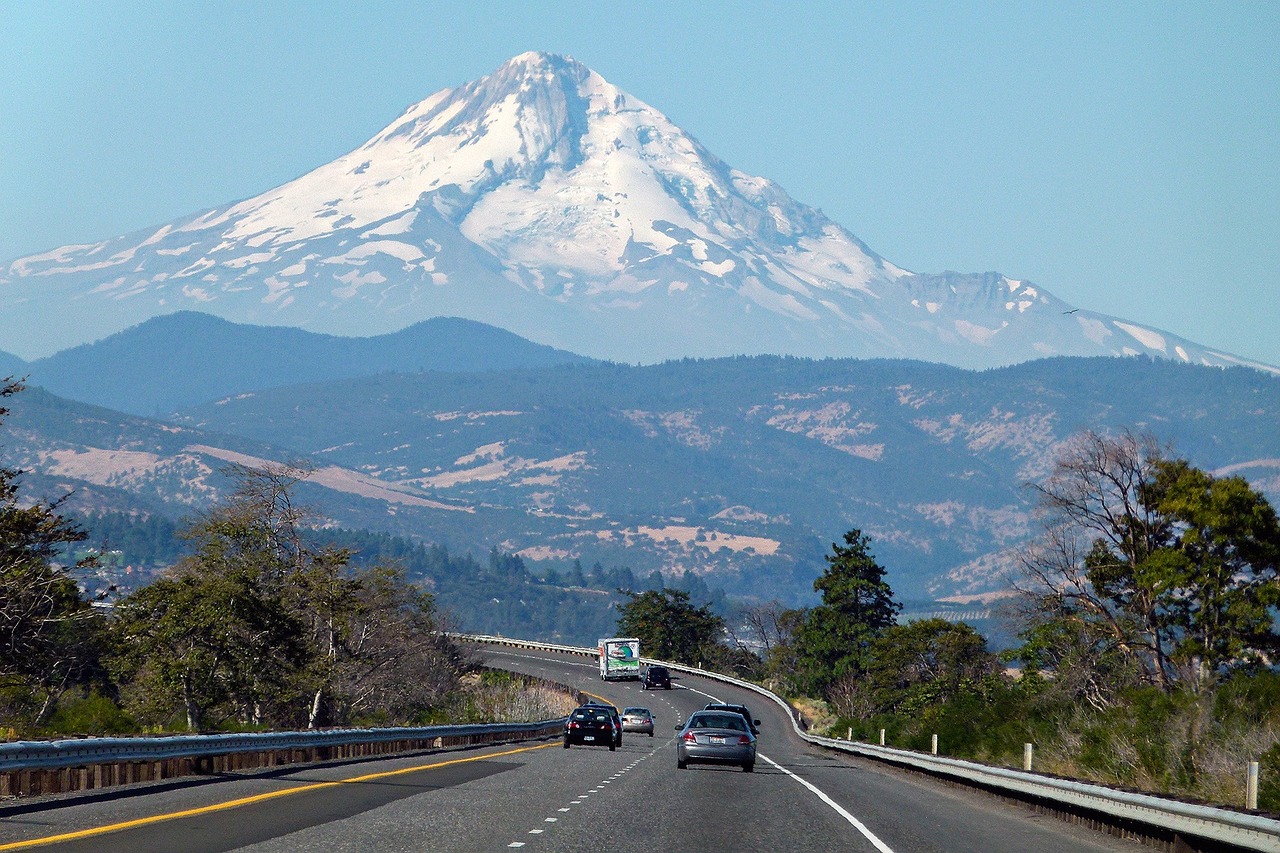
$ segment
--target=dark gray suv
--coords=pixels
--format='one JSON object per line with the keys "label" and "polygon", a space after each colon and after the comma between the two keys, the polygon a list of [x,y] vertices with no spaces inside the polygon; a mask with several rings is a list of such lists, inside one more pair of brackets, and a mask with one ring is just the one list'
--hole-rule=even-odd
{"label": "dark gray suv", "polygon": [[671,682],[669,670],[665,666],[653,665],[645,669],[641,677],[642,689],[671,689]]}

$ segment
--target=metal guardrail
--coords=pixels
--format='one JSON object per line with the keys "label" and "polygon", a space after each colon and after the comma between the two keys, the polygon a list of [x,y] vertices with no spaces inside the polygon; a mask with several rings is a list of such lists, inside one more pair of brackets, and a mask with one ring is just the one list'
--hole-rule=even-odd
{"label": "metal guardrail", "polygon": [[[1069,809],[1082,809],[1174,833],[1248,849],[1280,853],[1280,820],[1260,815],[1177,801],[1152,795],[1121,791],[1098,785],[893,748],[815,736],[801,730],[796,713],[785,700],[761,686],[729,676],[671,662],[643,659],[647,663],[658,663],[674,670],[698,675],[747,689],[773,701],[787,711],[796,734],[811,744],[899,765],[983,788],[1007,792],[1022,799],[1047,801]],[[540,650],[595,656],[596,649],[555,645],[483,635],[458,635],[459,639]]]}
{"label": "metal guardrail", "polygon": [[190,758],[238,753],[324,748],[354,744],[433,740],[439,738],[463,738],[498,735],[535,735],[563,725],[563,719],[527,723],[487,724],[401,728],[346,729],[217,735],[188,735],[161,737],[108,737],[50,741],[22,741],[0,744],[0,771],[78,767],[88,765],[138,761],[157,761],[173,758]]}

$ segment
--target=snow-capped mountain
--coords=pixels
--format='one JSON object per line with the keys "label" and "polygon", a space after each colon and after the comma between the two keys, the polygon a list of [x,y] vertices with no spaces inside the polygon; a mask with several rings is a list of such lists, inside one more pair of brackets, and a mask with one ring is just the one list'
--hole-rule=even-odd
{"label": "snow-capped mountain", "polygon": [[789,196],[775,183],[731,169],[658,111],[568,57],[526,52],[478,81],[439,92],[412,107],[360,148],[264,194],[147,231],[17,259],[0,274],[0,341],[27,359],[110,334],[159,314],[192,308],[237,322],[296,326],[319,332],[361,336],[390,332],[434,316],[459,316],[499,326],[535,341],[597,357],[633,362],[693,356],[770,353],[816,356],[895,356],[984,368],[1052,355],[1142,354],[1213,364],[1250,363],[1145,326],[1068,306],[1036,286],[994,274],[915,275],[878,256],[847,230]]}

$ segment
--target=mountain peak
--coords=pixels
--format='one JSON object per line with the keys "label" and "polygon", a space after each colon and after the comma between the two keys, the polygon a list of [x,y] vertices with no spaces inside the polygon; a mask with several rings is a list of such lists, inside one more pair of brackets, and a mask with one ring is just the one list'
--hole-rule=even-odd
{"label": "mountain peak", "polygon": [[186,307],[241,323],[294,326],[341,335],[385,334],[434,316],[455,315],[504,328],[531,340],[598,358],[629,362],[745,354],[920,358],[971,367],[996,366],[1050,355],[1148,355],[1220,365],[1239,361],[1156,330],[1083,310],[1069,313],[1034,285],[998,276],[915,275],[885,260],[845,229],[769,180],[734,170],[658,110],[630,95],[571,57],[533,50],[510,59],[483,78],[435,93],[411,107],[359,148],[267,193],[159,228],[89,246],[70,246],[14,262],[0,279],[0,311],[9,347],[66,347],[84,342],[70,335],[104,335]]}
{"label": "mountain peak", "polygon": [[493,74],[498,75],[510,70],[530,76],[542,74],[565,74],[581,76],[592,73],[589,68],[572,57],[567,55],[535,50],[522,53],[504,62]]}

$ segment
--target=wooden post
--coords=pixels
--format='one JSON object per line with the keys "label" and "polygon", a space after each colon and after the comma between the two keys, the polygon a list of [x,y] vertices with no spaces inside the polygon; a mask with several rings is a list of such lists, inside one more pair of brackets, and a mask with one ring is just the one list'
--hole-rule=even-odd
{"label": "wooden post", "polygon": [[931,752],[934,756],[938,754],[938,734],[933,734],[931,738]]}
{"label": "wooden post", "polygon": [[879,732],[879,745],[885,746],[886,738],[886,730],[882,727]]}
{"label": "wooden post", "polygon": [[1248,764],[1248,769],[1246,793],[1246,809],[1251,810],[1256,810],[1258,806],[1259,772],[1259,762],[1253,761]]}

